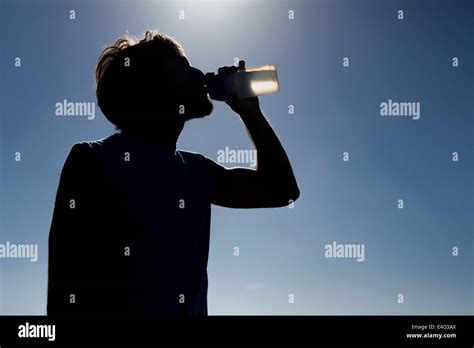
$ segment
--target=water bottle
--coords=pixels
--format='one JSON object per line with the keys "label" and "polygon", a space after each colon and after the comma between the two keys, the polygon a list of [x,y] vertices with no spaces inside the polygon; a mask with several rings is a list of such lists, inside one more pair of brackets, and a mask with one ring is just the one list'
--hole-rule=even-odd
{"label": "water bottle", "polygon": [[240,61],[237,72],[226,75],[221,74],[207,73],[205,76],[205,85],[210,98],[214,100],[225,101],[233,94],[240,99],[248,98],[278,92],[279,88],[279,84],[275,65],[266,65],[249,68],[245,68],[245,62]]}

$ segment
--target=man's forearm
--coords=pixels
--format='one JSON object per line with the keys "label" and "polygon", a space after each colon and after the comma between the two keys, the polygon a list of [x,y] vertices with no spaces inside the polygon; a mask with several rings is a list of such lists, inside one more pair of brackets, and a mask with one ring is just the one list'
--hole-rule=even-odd
{"label": "man's forearm", "polygon": [[272,128],[260,109],[256,109],[255,111],[239,114],[250,136],[257,151],[257,171],[268,183],[272,183],[288,192],[288,194],[298,196],[299,192],[292,168],[285,151],[280,141]]}

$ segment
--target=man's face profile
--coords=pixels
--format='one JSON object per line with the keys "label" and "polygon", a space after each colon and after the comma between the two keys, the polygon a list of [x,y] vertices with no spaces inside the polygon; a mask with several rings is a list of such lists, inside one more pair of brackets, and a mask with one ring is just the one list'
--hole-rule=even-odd
{"label": "man's face profile", "polygon": [[204,85],[204,73],[198,69],[191,66],[188,60],[185,56],[175,57],[166,60],[163,67],[163,84],[167,91],[172,96],[173,104],[177,105],[177,116],[187,120],[195,118],[200,118],[211,114],[213,109],[213,105],[208,95]]}

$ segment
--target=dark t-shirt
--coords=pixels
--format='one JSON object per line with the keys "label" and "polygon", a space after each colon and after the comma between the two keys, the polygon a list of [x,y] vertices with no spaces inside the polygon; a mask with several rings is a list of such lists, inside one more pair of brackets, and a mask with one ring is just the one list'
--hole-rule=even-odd
{"label": "dark t-shirt", "polygon": [[178,150],[144,142],[121,133],[117,133],[102,140],[75,144],[72,148],[62,171],[56,199],[49,240],[48,314],[148,316],[174,316],[207,315],[207,270],[210,230],[210,201],[207,159],[200,154]]}

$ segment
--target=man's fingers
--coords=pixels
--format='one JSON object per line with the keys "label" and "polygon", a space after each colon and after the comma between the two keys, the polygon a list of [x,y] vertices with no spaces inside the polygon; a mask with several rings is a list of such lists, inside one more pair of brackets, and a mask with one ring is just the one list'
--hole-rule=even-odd
{"label": "man's fingers", "polygon": [[226,66],[218,68],[218,73],[221,74],[226,75],[237,72],[238,70],[239,69],[235,66]]}

